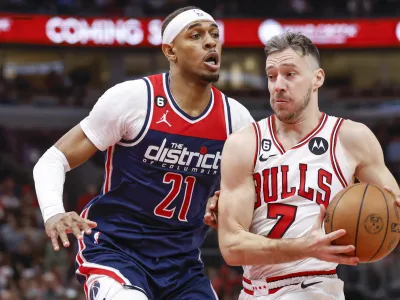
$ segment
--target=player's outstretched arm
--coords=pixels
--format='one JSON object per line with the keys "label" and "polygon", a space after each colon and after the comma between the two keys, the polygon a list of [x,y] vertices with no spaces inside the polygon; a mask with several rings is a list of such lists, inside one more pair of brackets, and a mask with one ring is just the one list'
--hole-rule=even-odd
{"label": "player's outstretched arm", "polygon": [[353,246],[332,246],[330,242],[345,234],[344,229],[325,235],[322,231],[322,224],[325,212],[321,207],[321,213],[311,233],[306,237],[295,239],[271,239],[258,235],[249,232],[253,216],[256,195],[253,178],[254,162],[254,157],[256,150],[256,138],[252,127],[250,126],[230,136],[225,144],[222,155],[221,168],[221,192],[219,201],[218,235],[221,252],[226,262],[230,265],[238,266],[243,265],[252,265],[275,264],[293,261],[309,257],[315,257],[322,260],[345,264],[355,265],[358,260],[341,254],[355,250]]}
{"label": "player's outstretched arm", "polygon": [[68,247],[70,243],[67,236],[68,233],[73,233],[77,239],[83,239],[82,230],[87,234],[91,234],[91,228],[97,227],[96,223],[81,217],[75,212],[65,212],[62,199],[63,191],[63,187],[66,172],[88,160],[97,150],[97,149],[84,133],[79,124],[73,128],[57,141],[55,145],[48,150],[40,159],[35,166],[33,172],[36,191],[44,220],[46,233],[52,241],[54,250],[59,251],[58,238],[61,239],[63,246]]}
{"label": "player's outstretched arm", "polygon": [[98,225],[94,222],[82,218],[75,212],[65,212],[63,204],[63,188],[66,172],[78,166],[86,161],[98,150],[103,151],[118,142],[123,136],[129,132],[131,138],[141,129],[142,125],[140,116],[146,113],[147,105],[146,83],[142,80],[137,81],[130,81],[119,84],[107,90],[97,102],[88,116],[79,124],[73,128],[67,133],[39,159],[33,170],[36,192],[45,224],[47,234],[51,239],[55,250],[59,250],[58,239],[59,237],[65,247],[69,247],[68,233],[72,233],[79,239],[83,239],[82,232],[90,234],[92,228]]}
{"label": "player's outstretched arm", "polygon": [[355,177],[361,182],[369,183],[384,187],[392,193],[397,198],[397,202],[400,207],[400,189],[398,183],[385,164],[382,148],[379,142],[372,131],[365,125],[361,123],[345,120],[339,133],[340,142],[341,142],[346,152],[352,160],[354,160],[356,166],[355,173]]}

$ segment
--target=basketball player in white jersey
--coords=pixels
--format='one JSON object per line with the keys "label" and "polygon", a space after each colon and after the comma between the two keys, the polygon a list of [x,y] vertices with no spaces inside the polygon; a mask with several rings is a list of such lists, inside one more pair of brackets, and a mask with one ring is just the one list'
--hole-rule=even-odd
{"label": "basketball player in white jersey", "polygon": [[335,194],[353,182],[354,176],[361,181],[383,186],[387,185],[393,194],[399,195],[400,191],[395,179],[385,165],[381,146],[372,132],[363,124],[327,115],[318,109],[318,90],[323,84],[325,75],[320,66],[318,50],[308,38],[303,35],[288,32],[271,38],[266,47],[266,69],[271,106],[275,114],[231,135],[225,144],[222,157],[221,190],[219,205],[218,229],[220,248],[226,262],[230,265],[241,265],[244,269],[243,288],[239,300],[287,300],[291,299],[304,300],[344,299],[343,283],[336,275],[337,264],[357,265],[359,258],[343,255],[355,249],[353,245],[343,246],[333,246],[330,242],[345,234],[344,229],[325,235],[321,228],[326,208]]}

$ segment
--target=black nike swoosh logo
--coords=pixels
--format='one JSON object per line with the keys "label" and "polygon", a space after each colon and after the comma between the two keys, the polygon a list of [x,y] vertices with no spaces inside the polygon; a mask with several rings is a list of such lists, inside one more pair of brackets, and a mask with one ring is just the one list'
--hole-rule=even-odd
{"label": "black nike swoosh logo", "polygon": [[277,154],[271,155],[266,158],[264,158],[262,154],[259,156],[259,160],[262,162],[265,162],[266,161],[271,157],[277,156]]}
{"label": "black nike swoosh logo", "polygon": [[322,282],[323,281],[316,281],[318,282],[313,282],[306,284],[303,282],[301,284],[301,288],[304,289],[308,287]]}

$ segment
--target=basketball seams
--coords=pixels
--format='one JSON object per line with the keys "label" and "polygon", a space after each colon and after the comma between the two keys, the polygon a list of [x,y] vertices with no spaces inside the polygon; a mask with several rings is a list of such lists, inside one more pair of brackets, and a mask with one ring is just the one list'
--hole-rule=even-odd
{"label": "basketball seams", "polygon": [[360,219],[362,210],[365,197],[367,191],[369,186],[369,184],[367,184],[364,191],[360,205],[360,207],[358,217],[356,229],[355,236],[355,257],[357,257],[357,244],[358,234]]}
{"label": "basketball seams", "polygon": [[368,261],[368,262],[372,260],[380,251],[383,246],[384,243],[386,239],[387,234],[389,227],[389,222],[390,218],[389,211],[389,205],[386,197],[382,190],[378,189],[382,194],[384,198],[386,203],[387,217],[387,223],[385,233],[381,244],[377,251]]}
{"label": "basketball seams", "polygon": [[[396,223],[393,209],[395,205],[394,200],[388,192],[376,184],[359,183],[352,185],[338,193],[328,207],[326,219],[332,224],[325,223],[325,227],[327,234],[336,230],[341,226],[348,231],[344,237],[336,240],[331,244],[338,245],[354,245],[356,249],[346,255],[358,257],[361,263],[371,263],[380,260],[388,255],[394,250],[399,238],[396,232],[399,225],[392,225],[391,221]],[[347,194],[346,192],[354,186],[359,187]],[[343,203],[341,197],[345,198]],[[381,193],[377,192],[378,189]]]}
{"label": "basketball seams", "polygon": [[[344,195],[354,187],[357,185],[354,185],[350,187],[345,191],[343,193],[337,201],[335,206],[332,211],[331,222],[331,232],[333,232],[333,227],[334,215],[337,205],[338,207],[339,202]],[[335,243],[333,240],[332,243],[333,244],[335,245]]]}

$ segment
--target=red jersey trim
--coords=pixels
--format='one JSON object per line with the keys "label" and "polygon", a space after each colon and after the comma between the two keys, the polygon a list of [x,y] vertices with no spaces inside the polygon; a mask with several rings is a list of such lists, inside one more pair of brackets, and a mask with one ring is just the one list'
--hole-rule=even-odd
{"label": "red jersey trim", "polygon": [[339,131],[343,123],[344,119],[340,118],[336,121],[336,122],[332,131],[330,142],[331,145],[330,150],[330,157],[332,165],[332,166],[337,177],[344,189],[348,184],[342,172],[338,161],[336,155],[336,149]]}
{"label": "red jersey trim", "polygon": [[[307,143],[316,135],[323,129],[328,119],[328,116],[324,113],[322,113],[322,115],[317,126],[311,131],[302,139],[294,146],[290,149],[288,150],[295,149],[296,149],[306,144]],[[271,136],[275,146],[279,150],[281,154],[284,154],[286,151],[282,144],[280,142],[277,136],[276,132],[275,119],[275,115],[273,115],[269,118],[268,123],[268,124]]]}
{"label": "red jersey trim", "polygon": [[323,129],[328,119],[328,116],[324,113],[322,113],[322,115],[318,124],[311,132],[293,147],[291,148],[294,149],[298,148],[300,147],[307,143],[316,135]]}
{"label": "red jersey trim", "polygon": [[266,279],[266,282],[269,283],[277,281],[291,278],[296,277],[312,276],[323,275],[335,275],[336,273],[336,269],[332,269],[334,270],[330,270],[322,271],[324,270],[316,271],[308,271],[293,273],[288,274],[280,276],[271,277]]}
{"label": "red jersey trim", "polygon": [[115,149],[115,145],[111,146],[110,146],[107,151],[107,157],[105,165],[105,180],[103,188],[103,194],[105,194],[110,191],[111,187],[112,180],[113,162],[113,158]]}
{"label": "red jersey trim", "polygon": [[175,100],[170,89],[169,78],[169,73],[164,73],[163,76],[163,84],[164,92],[168,99],[170,105],[176,114],[189,123],[193,124],[198,122],[202,120],[208,116],[212,110],[214,106],[215,100],[214,90],[211,88],[210,100],[206,108],[205,109],[199,116],[193,117],[184,112],[179,106],[177,102]]}
{"label": "red jersey trim", "polygon": [[258,154],[260,150],[260,137],[259,126],[257,122],[253,123],[252,123],[254,131],[255,131],[256,139],[256,147],[254,155],[254,169],[255,167],[257,162]]}
{"label": "red jersey trim", "polygon": [[268,126],[270,133],[270,135],[275,146],[279,151],[281,155],[285,153],[284,147],[280,144],[279,140],[276,139],[275,132],[275,125],[273,124],[274,122],[274,115],[268,118]]}
{"label": "red jersey trim", "polygon": [[[322,271],[307,271],[288,274],[280,276],[272,277],[264,279],[266,283],[269,283],[287,279],[299,277],[314,276],[322,276],[333,275],[337,274],[335,269],[331,270]],[[293,284],[288,284],[275,288],[269,289],[268,292],[269,295],[275,293],[281,289],[288,286],[293,285],[300,284],[298,283],[291,283]],[[244,287],[243,288],[244,292],[250,295],[254,295],[254,291],[248,289]],[[251,280],[243,276],[242,279],[246,284],[252,284]]]}

